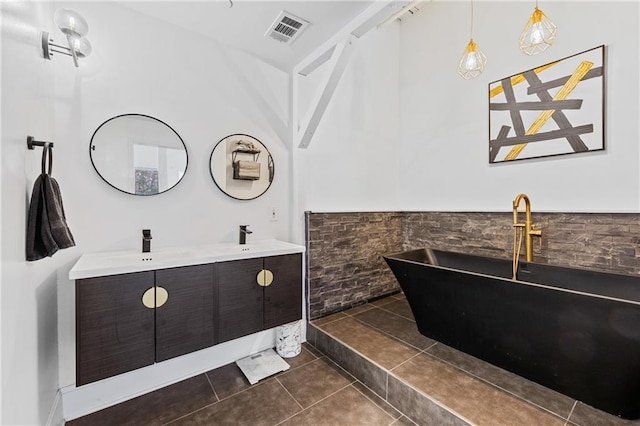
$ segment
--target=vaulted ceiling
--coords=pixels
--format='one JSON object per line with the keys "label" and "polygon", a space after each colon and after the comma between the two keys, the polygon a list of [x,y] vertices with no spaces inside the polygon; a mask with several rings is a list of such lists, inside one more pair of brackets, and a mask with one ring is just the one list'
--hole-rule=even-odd
{"label": "vaulted ceiling", "polygon": [[[328,39],[371,5],[374,1],[362,0],[332,1],[328,0],[271,1],[249,0],[219,0],[201,1],[121,1],[122,5],[145,14],[214,39],[223,44],[251,53],[284,70],[288,70]],[[282,11],[286,11],[310,23],[291,44],[280,42],[264,35]]]}

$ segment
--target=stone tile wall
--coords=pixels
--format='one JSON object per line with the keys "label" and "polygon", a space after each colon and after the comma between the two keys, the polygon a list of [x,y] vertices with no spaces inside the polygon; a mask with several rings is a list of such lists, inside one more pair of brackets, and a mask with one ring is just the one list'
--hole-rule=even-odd
{"label": "stone tile wall", "polygon": [[306,212],[307,275],[308,317],[312,319],[354,306],[367,300],[399,290],[397,281],[380,255],[387,253],[402,251],[402,214],[398,212],[350,213],[316,213]]}
{"label": "stone tile wall", "polygon": [[[534,237],[534,262],[582,268],[611,272],[640,275],[640,214],[580,213],[534,213],[532,218],[536,227],[542,229],[542,238]],[[511,259],[513,250],[512,213],[410,212],[403,215],[403,241],[405,249],[420,248],[428,246],[444,250]],[[525,220],[522,212],[520,219]]]}
{"label": "stone tile wall", "polygon": [[[388,253],[430,246],[438,249],[511,259],[513,239],[512,216],[510,212],[395,212],[320,213],[306,212],[307,236],[307,264],[308,317],[312,319],[351,307],[399,289],[396,281],[380,255]],[[542,229],[542,239],[534,237],[534,262],[640,275],[640,214],[580,213],[534,213],[532,221]]]}

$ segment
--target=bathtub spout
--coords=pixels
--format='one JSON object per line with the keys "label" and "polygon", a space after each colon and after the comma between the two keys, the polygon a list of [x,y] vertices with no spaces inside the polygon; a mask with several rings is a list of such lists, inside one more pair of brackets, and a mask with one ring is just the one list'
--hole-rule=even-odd
{"label": "bathtub spout", "polygon": [[[525,194],[522,193],[517,195],[513,202],[513,225],[514,229],[520,228],[524,228],[525,250],[525,256],[527,261],[533,261],[533,236],[542,236],[542,231],[539,229],[535,229],[535,225],[532,223],[531,212],[531,206],[529,197]],[[524,200],[525,206],[525,219],[524,223],[519,221],[518,209],[522,200]],[[520,249],[518,246],[517,250],[518,254]],[[514,246],[514,253],[516,252],[516,248]]]}

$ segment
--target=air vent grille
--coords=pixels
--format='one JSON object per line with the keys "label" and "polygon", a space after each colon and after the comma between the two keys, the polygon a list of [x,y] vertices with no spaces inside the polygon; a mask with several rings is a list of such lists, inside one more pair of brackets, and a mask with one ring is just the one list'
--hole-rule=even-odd
{"label": "air vent grille", "polygon": [[309,24],[309,22],[282,10],[279,15],[264,35],[284,43],[291,44]]}

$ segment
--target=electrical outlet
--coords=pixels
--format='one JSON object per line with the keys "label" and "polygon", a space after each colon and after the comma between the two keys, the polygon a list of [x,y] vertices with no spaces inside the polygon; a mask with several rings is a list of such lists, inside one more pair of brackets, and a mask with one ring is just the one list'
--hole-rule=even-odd
{"label": "electrical outlet", "polygon": [[274,222],[278,221],[279,218],[278,217],[277,211],[275,207],[272,207],[270,210],[270,221]]}

